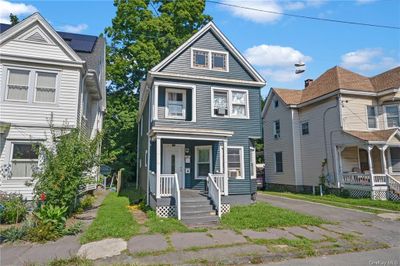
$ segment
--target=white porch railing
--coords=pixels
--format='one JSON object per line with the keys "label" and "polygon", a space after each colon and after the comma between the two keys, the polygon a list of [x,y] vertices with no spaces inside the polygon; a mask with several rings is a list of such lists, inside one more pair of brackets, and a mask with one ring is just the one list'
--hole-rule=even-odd
{"label": "white porch railing", "polygon": [[177,219],[180,220],[181,220],[181,204],[180,189],[178,177],[176,173],[173,175],[174,179],[172,193],[173,198],[174,196],[175,202]]}
{"label": "white porch railing", "polygon": [[225,184],[227,181],[224,174],[209,174],[213,179],[215,182],[217,186],[220,190],[221,194],[226,195],[228,191],[226,191],[227,189],[227,184]]}
{"label": "white porch railing", "polygon": [[383,186],[387,185],[387,179],[386,174],[373,174],[372,177],[372,184],[370,185],[375,186]]}
{"label": "white porch railing", "polygon": [[[177,174],[160,174],[160,178],[159,187],[158,189],[160,197],[167,197],[172,196],[174,188],[175,182],[175,175]],[[178,188],[179,190],[179,185]]]}
{"label": "white porch railing", "polygon": [[354,173],[343,173],[342,175],[342,179],[344,184],[353,185],[357,185],[370,186],[371,184],[371,176],[370,174]]}
{"label": "white porch railing", "polygon": [[212,199],[213,203],[217,210],[218,216],[221,217],[221,192],[214,179],[211,173],[207,177],[208,196]]}
{"label": "white porch railing", "polygon": [[400,182],[396,179],[390,175],[387,175],[388,179],[388,182],[387,183],[390,189],[393,189],[395,192],[400,194]]}

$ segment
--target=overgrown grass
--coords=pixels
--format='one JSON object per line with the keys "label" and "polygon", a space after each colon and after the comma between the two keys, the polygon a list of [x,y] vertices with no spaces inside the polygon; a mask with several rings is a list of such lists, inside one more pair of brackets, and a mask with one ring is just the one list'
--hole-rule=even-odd
{"label": "overgrown grass", "polygon": [[49,262],[48,265],[51,266],[93,266],[94,264],[94,262],[88,259],[76,256],[75,256],[68,259],[55,259]]}
{"label": "overgrown grass", "polygon": [[400,211],[400,203],[392,201],[373,200],[368,198],[361,198],[357,199],[353,198],[346,198],[333,195],[328,195],[320,196],[305,194],[298,194],[287,192],[273,192],[269,191],[267,192],[261,192],[263,193],[273,195],[281,196],[296,199],[300,199],[315,202],[327,204],[340,207],[353,208],[367,211],[375,213],[381,213],[382,211],[370,208],[377,208],[386,210],[391,211]]}
{"label": "overgrown grass", "polygon": [[139,225],[133,218],[127,207],[129,204],[128,198],[124,196],[117,196],[116,192],[111,192],[104,200],[97,214],[96,218],[81,238],[81,243],[86,243],[110,237],[129,239],[130,237],[139,232]]}
{"label": "overgrown grass", "polygon": [[138,189],[136,189],[136,187],[135,183],[126,183],[126,184],[121,190],[119,194],[119,196],[126,197],[129,199],[129,203],[132,204],[133,204],[138,201],[143,201],[145,197],[145,194],[141,191]]}
{"label": "overgrown grass", "polygon": [[230,213],[223,215],[221,221],[223,225],[236,230],[247,229],[262,230],[271,227],[296,226],[303,225],[319,225],[323,223],[330,223],[320,218],[301,214],[293,211],[272,206],[266,203],[256,203],[256,204],[245,206],[240,206],[232,207]]}

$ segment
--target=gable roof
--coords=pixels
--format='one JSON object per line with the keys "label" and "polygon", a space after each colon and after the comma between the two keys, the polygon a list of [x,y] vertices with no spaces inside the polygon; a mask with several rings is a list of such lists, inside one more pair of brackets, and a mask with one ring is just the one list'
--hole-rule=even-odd
{"label": "gable roof", "polygon": [[335,66],[324,73],[303,90],[295,90],[276,88],[271,88],[286,104],[291,105],[301,104],[341,89],[364,92],[380,92],[389,89],[396,88],[400,88],[400,67],[397,67],[373,77],[366,77],[338,66]]}
{"label": "gable roof", "polygon": [[150,72],[151,73],[159,72],[161,70],[171,62],[197,40],[203,36],[207,31],[212,31],[218,40],[222,42],[228,49],[232,55],[236,57],[239,63],[247,70],[250,75],[255,81],[259,83],[260,87],[265,85],[266,82],[263,78],[245,58],[241,54],[234,46],[224,35],[211,20],[208,24],[207,24],[173,52],[158,64],[151,69]]}

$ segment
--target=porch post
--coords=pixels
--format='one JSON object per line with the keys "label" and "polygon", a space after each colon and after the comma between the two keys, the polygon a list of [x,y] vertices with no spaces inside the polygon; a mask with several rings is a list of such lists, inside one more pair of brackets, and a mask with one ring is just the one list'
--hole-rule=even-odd
{"label": "porch post", "polygon": [[386,144],[385,146],[383,146],[379,148],[381,151],[381,158],[382,166],[384,170],[384,174],[388,175],[387,166],[385,152],[387,148]]}
{"label": "porch post", "polygon": [[367,149],[368,155],[368,159],[370,174],[371,185],[372,187],[374,186],[373,181],[373,173],[374,173],[373,169],[373,165],[372,160],[371,151],[373,148],[373,146],[368,145]]}
{"label": "porch post", "polygon": [[228,158],[227,143],[227,139],[224,139],[223,142],[223,148],[224,154],[223,158],[224,168],[224,195],[227,196],[228,196]]}
{"label": "porch post", "polygon": [[161,164],[161,137],[157,136],[156,139],[156,198],[160,198],[160,182]]}

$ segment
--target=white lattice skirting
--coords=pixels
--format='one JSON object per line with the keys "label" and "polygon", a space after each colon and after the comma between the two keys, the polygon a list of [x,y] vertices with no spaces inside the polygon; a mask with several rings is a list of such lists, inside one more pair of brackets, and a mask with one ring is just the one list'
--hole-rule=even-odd
{"label": "white lattice skirting", "polygon": [[387,200],[387,191],[382,191],[376,190],[378,191],[372,191],[372,193],[371,198],[375,200]]}
{"label": "white lattice skirting", "polygon": [[388,191],[388,198],[391,200],[396,201],[400,201],[400,195],[397,194],[391,191]]}
{"label": "white lattice skirting", "polygon": [[221,214],[229,213],[230,211],[230,204],[221,204]]}
{"label": "white lattice skirting", "polygon": [[353,189],[349,189],[350,197],[355,198],[367,198],[371,196],[371,191],[365,190],[359,190]]}
{"label": "white lattice skirting", "polygon": [[176,210],[175,206],[156,206],[156,215],[159,217],[164,218],[175,217],[176,215]]}

